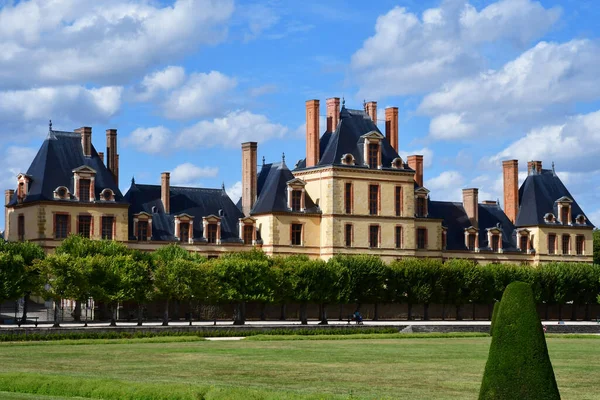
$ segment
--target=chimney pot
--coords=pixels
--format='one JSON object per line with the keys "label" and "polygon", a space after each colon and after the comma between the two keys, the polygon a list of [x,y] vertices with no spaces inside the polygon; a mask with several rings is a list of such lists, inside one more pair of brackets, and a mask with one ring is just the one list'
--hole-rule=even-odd
{"label": "chimney pot", "polygon": [[161,201],[162,201],[165,214],[170,214],[170,172],[163,172],[161,175]]}
{"label": "chimney pot", "polygon": [[106,165],[108,170],[112,173],[117,188],[119,183],[118,162],[117,137],[117,129],[107,129],[106,132]]}
{"label": "chimney pot", "polygon": [[370,101],[365,104],[366,111],[365,109],[366,112],[370,117],[375,125],[377,124],[377,102],[375,101]]}
{"label": "chimney pot", "polygon": [[505,213],[509,219],[514,224],[516,220],[519,207],[518,186],[518,160],[507,160],[502,162],[503,168],[504,196],[504,209]]}
{"label": "chimney pot", "polygon": [[463,206],[468,217],[473,227],[478,228],[478,188],[469,188],[467,189],[463,189]]}
{"label": "chimney pot", "polygon": [[389,143],[392,147],[398,154],[398,107],[389,107],[385,109],[385,124],[386,138]]}
{"label": "chimney pot", "polygon": [[320,105],[319,100],[306,100],[306,168],[312,167],[318,164],[320,155],[320,147],[319,149],[320,139],[319,114]]}
{"label": "chimney pot", "polygon": [[247,142],[242,144],[242,212],[248,217],[257,197],[257,142]]}
{"label": "chimney pot", "polygon": [[91,157],[91,151],[92,143],[91,145],[92,137],[92,128],[90,127],[82,127],[80,128],[75,130],[75,132],[80,134],[81,136],[81,140],[83,153],[85,157]]}
{"label": "chimney pot", "polygon": [[423,155],[411,155],[407,157],[407,163],[411,169],[415,170],[415,175],[414,179],[419,187],[423,187]]}
{"label": "chimney pot", "polygon": [[340,112],[340,98],[334,97],[335,98],[330,98],[326,100],[327,114],[327,132],[334,132],[336,129],[339,122]]}

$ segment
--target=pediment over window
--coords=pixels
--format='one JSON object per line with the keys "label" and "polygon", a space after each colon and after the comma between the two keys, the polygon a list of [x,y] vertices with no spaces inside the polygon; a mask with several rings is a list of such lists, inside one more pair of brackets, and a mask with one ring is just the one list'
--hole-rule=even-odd
{"label": "pediment over window", "polygon": [[472,226],[471,226],[467,228],[466,227],[464,231],[469,234],[474,234],[478,232],[480,230]]}
{"label": "pediment over window", "polygon": [[415,195],[423,195],[427,196],[430,192],[429,190],[423,187],[421,187],[415,190]]}
{"label": "pediment over window", "polygon": [[252,217],[248,216],[249,217],[244,217],[239,219],[240,222],[246,224],[254,224],[256,221],[256,219]]}
{"label": "pediment over window", "polygon": [[72,170],[73,173],[79,173],[79,174],[83,173],[96,174],[97,171],[90,167],[86,165],[82,165],[84,166],[81,166]]}
{"label": "pediment over window", "polygon": [[485,229],[491,234],[501,234],[502,232],[502,230],[498,227],[493,227]]}
{"label": "pediment over window", "polygon": [[195,217],[191,215],[186,213],[182,213],[177,215],[176,214],[175,218],[178,219],[182,221],[187,221],[195,219],[193,218]]}
{"label": "pediment over window", "polygon": [[20,180],[25,179],[29,181],[33,180],[32,179],[32,176],[25,173],[20,173],[17,175],[17,179]]}
{"label": "pediment over window", "polygon": [[384,136],[380,133],[376,131],[371,131],[361,136],[361,138],[365,139],[376,140],[380,140],[384,139]]}
{"label": "pediment over window", "polygon": [[554,201],[557,203],[573,203],[573,200],[566,196],[564,196]]}
{"label": "pediment over window", "polygon": [[214,215],[208,215],[210,216],[203,217],[203,221],[207,222],[208,223],[217,223],[221,221],[221,217]]}
{"label": "pediment over window", "polygon": [[151,219],[152,217],[152,215],[146,212],[143,212],[142,210],[142,212],[134,214],[133,216],[134,218],[143,219]]}
{"label": "pediment over window", "polygon": [[304,188],[306,184],[306,182],[301,179],[297,178],[295,178],[287,182],[287,184],[289,187],[296,188]]}

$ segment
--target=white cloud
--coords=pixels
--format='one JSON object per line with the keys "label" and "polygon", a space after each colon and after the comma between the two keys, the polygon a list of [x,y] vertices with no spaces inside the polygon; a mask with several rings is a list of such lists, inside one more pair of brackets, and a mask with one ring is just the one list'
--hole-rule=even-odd
{"label": "white cloud", "polygon": [[[294,130],[292,137],[297,138],[306,138],[306,122],[303,123]],[[326,117],[324,116],[320,116],[319,121],[319,128],[320,132],[324,132],[327,128],[327,124]]]}
{"label": "white cloud", "polygon": [[136,99],[140,101],[147,101],[152,99],[160,93],[179,87],[185,81],[185,71],[183,67],[177,66],[170,66],[162,70],[154,72],[145,76],[140,85],[139,91],[136,96]]}
{"label": "white cloud", "polygon": [[172,135],[169,129],[162,126],[156,126],[158,127],[143,128],[139,128],[133,131],[130,136],[124,139],[124,144],[134,148],[139,151],[151,154],[155,154],[164,151],[169,147],[170,141]]}
{"label": "white cloud", "polygon": [[431,191],[431,197],[438,200],[449,201],[462,201],[462,190],[465,180],[464,176],[459,171],[445,171],[433,178],[427,179],[424,186]]}
{"label": "white cloud", "polygon": [[242,182],[238,181],[228,188],[226,190],[227,193],[233,202],[236,203],[241,198],[242,194]]}
{"label": "white cloud", "polygon": [[235,148],[239,147],[241,142],[251,141],[264,142],[270,139],[283,137],[290,132],[288,128],[282,125],[271,122],[266,116],[252,113],[248,111],[236,111],[228,114],[222,118],[217,118],[211,121],[201,121],[190,127],[183,130],[179,135],[176,142],[176,146],[180,147],[191,148],[200,146],[211,147],[217,146]]}
{"label": "white cloud", "polygon": [[16,188],[17,184],[16,177],[20,172],[26,172],[38,151],[36,148],[17,146],[8,146],[5,150],[0,163],[0,173],[2,177],[0,180],[0,185],[5,189]]}
{"label": "white cloud", "polygon": [[176,166],[171,172],[171,182],[173,185],[186,186],[200,186],[200,180],[203,178],[215,178],[218,174],[218,168],[214,167],[199,167],[190,163],[186,163]]}
{"label": "white cloud", "polygon": [[360,85],[359,96],[373,98],[385,96],[419,93],[439,87],[442,83],[465,76],[481,69],[484,64],[477,47],[482,43],[507,40],[520,45],[526,44],[544,34],[560,16],[560,9],[545,9],[537,2],[529,0],[503,0],[493,3],[480,11],[461,0],[444,1],[440,7],[426,10],[421,17],[400,7],[396,7],[378,18],[375,27],[375,34],[366,40],[361,48],[352,55],[351,66]]}

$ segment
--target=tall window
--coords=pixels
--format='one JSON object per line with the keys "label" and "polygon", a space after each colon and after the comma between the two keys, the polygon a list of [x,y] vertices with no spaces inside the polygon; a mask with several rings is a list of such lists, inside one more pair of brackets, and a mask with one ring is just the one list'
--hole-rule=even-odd
{"label": "tall window", "polygon": [[111,240],[113,240],[113,236],[114,218],[113,216],[103,216],[102,219],[101,223],[102,221],[101,231],[102,239]]}
{"label": "tall window", "polygon": [[584,236],[580,235],[577,235],[576,238],[576,254],[579,255],[583,255],[584,253]]}
{"label": "tall window", "polygon": [[78,196],[80,201],[90,201],[90,189],[91,183],[89,179],[80,179],[79,182],[79,191]]}
{"label": "tall window", "polygon": [[395,189],[395,215],[397,216],[401,216],[402,212],[402,191],[400,186],[396,186]]}
{"label": "tall window", "polygon": [[373,248],[379,247],[379,226],[377,225],[371,225],[369,231],[369,246]]}
{"label": "tall window", "polygon": [[18,233],[18,240],[20,241],[24,241],[25,235],[25,224],[24,215],[19,215],[18,218],[18,229],[17,227]]}
{"label": "tall window", "polygon": [[427,229],[425,228],[418,228],[417,231],[417,248],[420,249],[426,249],[427,247]]}
{"label": "tall window", "polygon": [[521,251],[526,252],[528,251],[528,237],[525,235],[521,236],[520,237],[520,247]]}
{"label": "tall window", "polygon": [[91,236],[91,229],[92,217],[89,215],[80,215],[78,218],[78,234],[86,238],[90,238]]}
{"label": "tall window", "polygon": [[345,246],[349,247],[352,246],[352,238],[353,228],[351,224],[346,224],[345,227]]}
{"label": "tall window", "polygon": [[379,186],[377,185],[369,185],[369,211],[370,215],[378,215],[379,207]]}
{"label": "tall window", "polygon": [[569,223],[568,219],[569,213],[569,207],[567,206],[562,206],[561,209],[561,223],[563,224],[567,224]]}
{"label": "tall window", "polygon": [[565,255],[569,254],[570,235],[563,235],[562,238],[562,254]]}
{"label": "tall window", "polygon": [[302,245],[302,224],[292,224],[291,229],[291,244],[299,246]]}
{"label": "tall window", "polygon": [[500,247],[500,236],[497,234],[493,234],[491,237],[491,248],[493,252],[498,252]]}
{"label": "tall window", "polygon": [[249,245],[253,244],[253,236],[254,226],[252,225],[244,225],[243,230],[243,236],[244,244]]}
{"label": "tall window", "polygon": [[207,239],[208,243],[215,244],[217,243],[217,233],[218,227],[216,223],[209,223],[207,226]]}
{"label": "tall window", "polygon": [[55,217],[55,239],[63,239],[68,237],[69,231],[69,216],[64,214],[55,214],[54,219]]}
{"label": "tall window", "polygon": [[549,234],[548,237],[548,253],[551,254],[556,254],[556,234]]}
{"label": "tall window", "polygon": [[180,242],[185,243],[189,242],[189,234],[190,224],[186,222],[184,223],[180,223],[179,228],[179,230]]}
{"label": "tall window", "polygon": [[138,241],[146,241],[148,240],[149,232],[149,225],[147,221],[139,221],[137,224],[137,237]]}
{"label": "tall window", "polygon": [[346,183],[345,186],[344,199],[345,209],[345,213],[350,214],[352,213],[352,208],[353,188],[352,183]]}
{"label": "tall window", "polygon": [[442,232],[442,250],[446,250],[447,246],[447,232],[448,231],[444,230]]}
{"label": "tall window", "polygon": [[398,248],[402,248],[402,227],[400,226],[396,226],[395,229],[395,247]]}
{"label": "tall window", "polygon": [[368,146],[368,163],[370,168],[378,168],[379,150],[379,144],[377,143],[370,143]]}
{"label": "tall window", "polygon": [[292,190],[291,195],[292,196],[291,203],[291,207],[292,211],[300,211],[301,209],[301,202],[302,192],[299,190]]}
{"label": "tall window", "polygon": [[426,203],[427,199],[424,197],[417,197],[416,202],[416,213],[417,217],[425,217],[426,215]]}
{"label": "tall window", "polygon": [[467,239],[468,246],[468,250],[473,251],[475,250],[476,239],[476,235],[473,233],[469,233]]}

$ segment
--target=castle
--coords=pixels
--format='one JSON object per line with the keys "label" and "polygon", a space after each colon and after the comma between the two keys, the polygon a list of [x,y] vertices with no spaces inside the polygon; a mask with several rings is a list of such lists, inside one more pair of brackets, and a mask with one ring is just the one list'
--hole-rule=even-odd
{"label": "castle", "polygon": [[323,133],[319,125],[320,101],[306,101],[306,158],[289,167],[285,161],[257,164],[257,142],[242,143],[242,197],[236,205],[223,189],[214,189],[170,186],[170,173],[162,172],[161,185],[138,184],[133,180],[125,196],[119,189],[119,160],[116,129],[106,130],[106,153],[97,152],[92,143],[92,128],[84,127],[71,132],[55,131],[52,127],[27,172],[17,175],[17,189],[5,192],[5,240],[30,240],[50,251],[71,233],[91,238],[122,241],[132,248],[149,251],[175,241],[191,251],[214,257],[224,252],[249,250],[257,246],[270,255],[306,254],[312,258],[327,259],[337,254],[374,254],[387,261],[408,257],[459,258],[488,262],[536,263],[555,261],[592,262],[593,226],[553,169],[542,169],[542,161],[530,161],[527,166],[528,176],[519,189],[517,160],[503,161],[504,193],[504,211],[496,201],[479,201],[477,188],[463,188],[463,202],[433,201],[423,182],[423,155],[411,155],[405,160],[398,155],[398,107],[385,108],[385,135],[377,128],[377,102],[366,102],[363,110],[348,109],[339,98],[326,99],[327,127]]}

